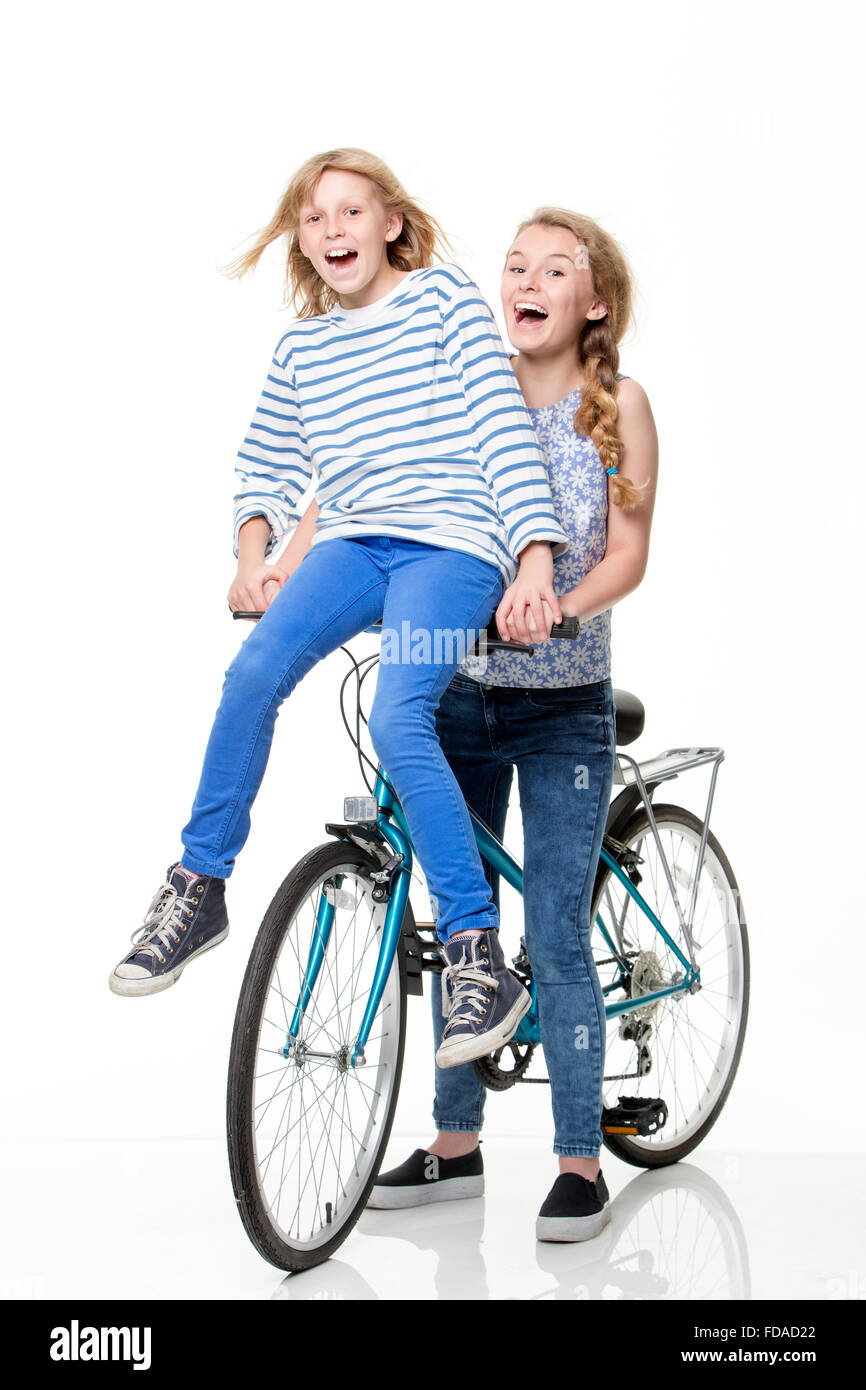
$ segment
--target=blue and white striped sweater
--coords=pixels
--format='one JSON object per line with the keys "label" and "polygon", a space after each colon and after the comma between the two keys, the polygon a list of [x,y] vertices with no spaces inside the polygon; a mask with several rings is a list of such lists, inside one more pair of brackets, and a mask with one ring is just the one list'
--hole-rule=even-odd
{"label": "blue and white striped sweater", "polygon": [[239,528],[254,515],[264,515],[271,526],[266,559],[298,521],[297,504],[315,474],[319,512],[313,543],[340,536],[391,535],[464,551],[500,568],[507,585],[517,574],[517,556],[530,540],[552,540],[555,557],[567,550],[568,538],[556,518],[547,475],[534,429],[492,314],[476,286],[457,265],[441,265],[409,273],[394,291],[375,304],[354,311],[338,308],[318,317],[297,321],[279,341],[256,413],[236,461],[240,489],[234,500],[234,551],[237,556]]}

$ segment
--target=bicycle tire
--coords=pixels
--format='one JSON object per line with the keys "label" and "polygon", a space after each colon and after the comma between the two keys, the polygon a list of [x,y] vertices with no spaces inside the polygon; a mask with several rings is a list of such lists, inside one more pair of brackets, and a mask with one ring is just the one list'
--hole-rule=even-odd
{"label": "bicycle tire", "polygon": [[[718,1047],[723,1056],[724,1074],[720,1077],[713,1072],[710,1099],[702,1112],[699,1097],[697,1115],[684,1125],[680,1140],[667,1129],[671,1121],[669,1105],[668,1123],[656,1134],[647,1137],[604,1134],[604,1144],[616,1157],[633,1166],[656,1169],[679,1161],[699,1145],[719,1118],[737,1073],[745,1037],[750,994],[750,959],[747,928],[740,891],[729,861],[713,832],[708,830],[702,877],[708,872],[714,881],[723,880],[727,889],[728,918],[722,928],[730,937],[730,957],[726,966],[732,973],[736,995],[736,1020]],[[652,808],[660,834],[668,833],[692,844],[701,837],[703,822],[691,812],[673,804],[660,804]],[[623,900],[627,896],[602,859],[596,878],[593,897],[591,941],[596,958],[611,955],[596,923],[606,889],[614,882]],[[616,837],[629,847],[644,841],[655,849],[649,817],[644,807],[639,807]],[[619,1020],[608,1022],[605,1068],[605,1105],[616,1105],[617,1093],[628,1093],[630,1087],[608,1080],[612,1051],[619,1036]],[[695,1008],[708,984],[702,967],[702,991],[662,1002],[658,1012],[676,1024],[676,1012]],[[643,881],[638,889],[683,950],[678,926],[672,930],[670,912],[666,916]],[[669,1104],[657,1077],[638,1078],[636,1093],[651,1096],[656,1092]],[[629,898],[632,924],[638,916],[651,930],[656,941],[662,940]],[[700,942],[700,931],[695,920],[695,935]],[[600,978],[605,985],[603,971],[599,968]],[[652,1027],[659,1031],[657,1018]],[[701,966],[700,949],[696,961]]]}
{"label": "bicycle tire", "polygon": [[[280,1222],[280,1197],[270,1198],[257,1149],[263,1119],[279,1089],[265,1103],[258,1094],[257,1058],[264,1053],[278,1080],[268,1086],[285,1086],[289,1116],[293,1089],[303,1106],[304,1066],[310,1063],[285,1055],[282,1076],[279,1048],[262,1046],[263,1028],[270,1043],[272,1029],[281,1030],[265,1013],[272,992],[278,996],[285,1022],[299,991],[283,990],[278,968],[294,925],[323,882],[344,869],[358,882],[372,889],[369,873],[379,866],[374,857],[355,845],[339,841],[323,844],[305,855],[286,877],[267,910],[251,952],[237,1006],[230,1053],[227,1094],[227,1144],[232,1184],[239,1215],[252,1244],[265,1259],[280,1269],[297,1272],[324,1262],[342,1245],[361,1214],[385,1152],[398,1099],[406,1032],[406,969],[403,948],[399,946],[371,1032],[371,1038],[383,1021],[379,1059],[374,1067],[353,1068],[319,1061],[309,1071],[310,1086],[319,1094],[313,1075],[316,1066],[323,1086],[330,1086],[339,1073],[346,1085],[342,1105],[350,1087],[373,1087],[369,1102],[363,1091],[359,1093],[370,1113],[366,1134],[372,1142],[361,1147],[349,1175],[351,1197],[347,1194],[339,1160],[335,1164],[337,1179],[330,1202],[323,1197],[326,1221],[308,1236],[296,1234]],[[308,1019],[317,1008],[315,990],[322,998],[329,969],[321,969],[301,1018],[304,1033]],[[347,1043],[352,1043],[370,988],[352,1002],[353,1011],[345,1025]],[[377,931],[362,955],[376,961],[385,903],[370,909],[379,914]],[[300,951],[292,944],[301,980],[308,981],[303,942]],[[332,1031],[312,1017],[311,1027],[333,1042]],[[298,1184],[300,1190],[303,1125],[298,1136]],[[328,1139],[325,1152],[336,1158],[335,1145]],[[290,1146],[287,1127],[282,1163]],[[335,924],[326,953],[337,933],[336,909]],[[320,1195],[316,1188],[316,1206],[319,1217]]]}

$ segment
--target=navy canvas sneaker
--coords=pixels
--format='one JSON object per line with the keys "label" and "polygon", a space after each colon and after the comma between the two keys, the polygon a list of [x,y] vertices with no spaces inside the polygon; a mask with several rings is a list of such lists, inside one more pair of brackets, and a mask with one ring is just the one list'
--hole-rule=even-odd
{"label": "navy canvas sneaker", "polygon": [[399,1167],[379,1175],[367,1201],[367,1206],[376,1209],[395,1209],[418,1206],[434,1202],[480,1196],[485,1192],[480,1144],[470,1154],[452,1159],[445,1159],[419,1148]]}
{"label": "navy canvas sneaker", "polygon": [[560,1173],[541,1208],[536,1223],[536,1238],[541,1241],[562,1242],[575,1242],[589,1239],[598,1234],[610,1219],[609,1193],[601,1169],[595,1183],[575,1173]]}
{"label": "navy canvas sneaker", "polygon": [[109,986],[114,993],[127,996],[145,995],[161,991],[176,983],[187,964],[225,939],[230,929],[225,904],[225,879],[198,875],[180,866],[179,862],[169,866],[165,883],[154,896],[142,925],[131,937],[134,949],[116,966],[109,978]]}
{"label": "navy canvas sneaker", "polygon": [[440,954],[445,964],[441,977],[443,1014],[447,1019],[435,1060],[440,1068],[452,1067],[489,1054],[505,1044],[515,1033],[523,1016],[531,1006],[531,997],[516,975],[507,968],[497,929],[488,929],[478,933],[459,933],[440,945]]}

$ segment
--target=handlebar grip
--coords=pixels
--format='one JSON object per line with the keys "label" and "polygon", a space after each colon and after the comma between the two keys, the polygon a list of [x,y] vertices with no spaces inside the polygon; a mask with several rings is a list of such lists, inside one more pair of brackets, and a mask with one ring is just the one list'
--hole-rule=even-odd
{"label": "handlebar grip", "polygon": [[[488,648],[493,649],[518,651],[530,654],[534,654],[534,647],[520,642],[504,641],[499,635],[495,619],[491,619],[486,632]],[[579,618],[575,617],[564,617],[562,623],[553,625],[548,638],[567,639],[575,639],[579,636],[580,626]]]}

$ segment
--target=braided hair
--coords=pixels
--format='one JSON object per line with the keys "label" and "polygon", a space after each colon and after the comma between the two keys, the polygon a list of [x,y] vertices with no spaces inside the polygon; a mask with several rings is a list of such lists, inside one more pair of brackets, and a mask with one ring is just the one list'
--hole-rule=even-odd
{"label": "braided hair", "polygon": [[[586,376],[574,420],[574,433],[592,440],[605,470],[619,466],[625,448],[617,430],[616,376],[619,368],[619,344],[632,319],[632,277],[624,255],[612,237],[588,217],[557,207],[541,207],[519,227],[518,234],[530,226],[541,225],[564,228],[575,235],[586,251],[595,293],[608,307],[602,319],[585,321],[577,339],[578,360]],[[627,513],[640,503],[646,483],[637,485],[626,477],[614,473],[609,476],[612,501]]]}

